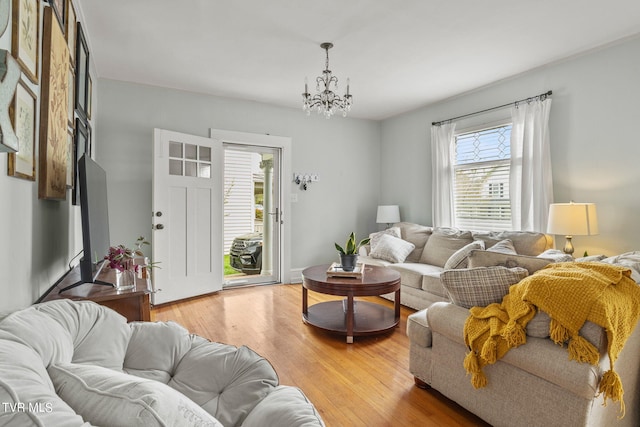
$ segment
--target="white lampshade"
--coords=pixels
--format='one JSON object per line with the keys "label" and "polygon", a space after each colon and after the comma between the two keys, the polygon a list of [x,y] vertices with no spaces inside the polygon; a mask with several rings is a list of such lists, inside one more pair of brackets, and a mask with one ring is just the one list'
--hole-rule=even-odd
{"label": "white lampshade", "polygon": [[558,203],[550,205],[547,233],[552,234],[569,236],[586,235],[594,235],[598,234],[598,227],[596,205],[592,203],[572,203]]}
{"label": "white lampshade", "polygon": [[400,214],[398,205],[380,205],[377,209],[377,216],[376,223],[383,223],[392,224],[400,221]]}

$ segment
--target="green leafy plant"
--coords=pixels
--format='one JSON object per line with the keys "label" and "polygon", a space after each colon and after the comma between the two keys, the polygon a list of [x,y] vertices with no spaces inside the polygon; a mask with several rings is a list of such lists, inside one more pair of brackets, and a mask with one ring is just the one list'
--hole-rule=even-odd
{"label": "green leafy plant", "polygon": [[370,238],[366,238],[361,240],[360,242],[356,244],[356,240],[355,233],[351,232],[345,244],[344,248],[338,244],[334,242],[336,248],[340,254],[347,255],[352,255],[357,254],[360,247],[365,245],[370,242]]}

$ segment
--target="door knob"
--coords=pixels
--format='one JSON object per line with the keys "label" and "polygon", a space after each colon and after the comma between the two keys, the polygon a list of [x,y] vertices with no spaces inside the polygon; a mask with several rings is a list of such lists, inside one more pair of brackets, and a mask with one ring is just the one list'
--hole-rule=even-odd
{"label": "door knob", "polygon": [[162,224],[157,224],[156,226],[155,224],[155,229],[160,230],[164,229],[164,225]]}

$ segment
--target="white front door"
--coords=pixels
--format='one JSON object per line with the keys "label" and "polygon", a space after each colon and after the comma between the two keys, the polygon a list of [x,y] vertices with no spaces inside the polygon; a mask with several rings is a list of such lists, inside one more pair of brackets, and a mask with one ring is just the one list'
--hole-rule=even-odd
{"label": "white front door", "polygon": [[153,304],[160,304],[221,290],[223,282],[222,263],[222,213],[223,163],[224,157],[222,143],[217,140],[159,129],[154,129],[153,178],[153,259],[159,266],[153,270],[154,285]]}

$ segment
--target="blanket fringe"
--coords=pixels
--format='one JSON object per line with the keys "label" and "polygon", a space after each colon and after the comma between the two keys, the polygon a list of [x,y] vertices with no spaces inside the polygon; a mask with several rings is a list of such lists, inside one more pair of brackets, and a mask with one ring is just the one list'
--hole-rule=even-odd
{"label": "blanket fringe", "polygon": [[510,320],[503,331],[502,336],[509,345],[511,347],[517,347],[521,345],[526,343],[526,334],[524,328],[520,324],[513,320]]}
{"label": "blanket fringe", "polygon": [[622,419],[625,414],[625,407],[623,397],[623,393],[624,393],[620,377],[618,375],[615,371],[609,369],[603,376],[600,382],[598,395],[603,394],[604,396],[604,400],[603,405],[606,406],[608,397],[615,401],[620,401],[620,414],[617,419]]}
{"label": "blanket fringe", "polygon": [[570,339],[571,335],[568,329],[562,325],[555,319],[551,317],[549,333],[550,331],[550,338],[557,344],[561,345]]}
{"label": "blanket fringe", "polygon": [[497,358],[497,337],[492,336],[487,339],[482,348],[480,356],[487,364],[492,364],[496,362]]}
{"label": "blanket fringe", "polygon": [[569,359],[581,362],[596,365],[599,361],[599,354],[596,348],[582,336],[577,335],[572,337],[568,345]]}

